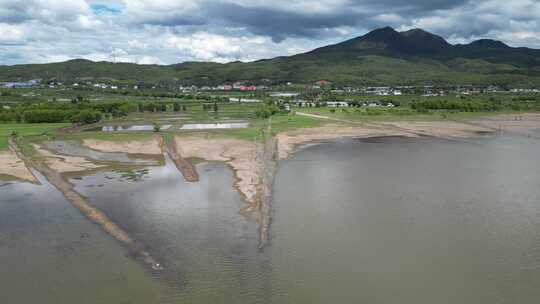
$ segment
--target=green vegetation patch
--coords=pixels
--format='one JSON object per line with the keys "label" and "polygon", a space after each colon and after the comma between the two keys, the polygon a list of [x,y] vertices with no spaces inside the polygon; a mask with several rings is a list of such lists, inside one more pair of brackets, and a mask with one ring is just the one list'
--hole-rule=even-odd
{"label": "green vegetation patch", "polygon": [[68,126],[71,124],[64,123],[60,123],[46,124],[43,123],[39,124],[0,124],[0,150],[8,149],[8,139],[11,134],[15,132],[19,136],[37,136],[47,134],[54,130],[64,127]]}
{"label": "green vegetation patch", "polygon": [[271,121],[272,125],[272,133],[276,134],[279,133],[291,130],[305,128],[310,128],[317,127],[321,126],[324,122],[318,119],[303,116],[295,115],[279,115],[272,117]]}

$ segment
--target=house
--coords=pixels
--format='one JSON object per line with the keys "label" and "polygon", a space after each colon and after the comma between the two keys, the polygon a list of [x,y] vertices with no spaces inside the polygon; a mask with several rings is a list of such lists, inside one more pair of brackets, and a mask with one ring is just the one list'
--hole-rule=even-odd
{"label": "house", "polygon": [[296,97],[300,95],[299,93],[291,93],[279,92],[275,92],[270,94],[271,97]]}
{"label": "house", "polygon": [[258,99],[239,98],[229,98],[229,102],[233,102],[250,103],[259,103],[262,101]]}
{"label": "house", "polygon": [[316,107],[316,104],[313,102],[306,101],[304,100],[296,100],[293,102],[296,106],[301,107]]}
{"label": "house", "polygon": [[257,87],[255,86],[240,86],[240,88],[238,88],[242,91],[256,91],[257,89]]}
{"label": "house", "polygon": [[364,103],[364,106],[371,108],[381,107],[383,105],[378,101],[370,101],[366,103]]}
{"label": "house", "polygon": [[330,101],[325,103],[327,107],[336,108],[342,108],[349,107],[349,103],[344,101]]}
{"label": "house", "polygon": [[330,82],[326,80],[318,80],[320,81],[316,81],[315,84],[315,85],[320,86],[327,86],[331,85],[331,82]]}

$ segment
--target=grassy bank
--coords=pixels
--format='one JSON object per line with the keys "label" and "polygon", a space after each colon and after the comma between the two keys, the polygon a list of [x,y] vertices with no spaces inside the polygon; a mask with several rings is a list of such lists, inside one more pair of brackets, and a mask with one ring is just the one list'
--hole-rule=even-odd
{"label": "grassy bank", "polygon": [[71,124],[63,123],[56,123],[52,124],[0,124],[0,150],[8,149],[8,139],[11,134],[15,132],[20,136],[34,136],[46,134],[63,127],[69,126]]}
{"label": "grassy bank", "polygon": [[529,113],[532,111],[507,111],[485,112],[463,112],[441,111],[434,111],[425,113],[421,113],[407,109],[396,108],[394,109],[375,109],[372,113],[361,109],[351,108],[340,108],[336,109],[328,108],[294,108],[295,111],[300,112],[325,116],[338,119],[362,122],[391,121],[426,121],[449,120],[461,121],[490,116],[509,114],[518,116],[525,113]]}

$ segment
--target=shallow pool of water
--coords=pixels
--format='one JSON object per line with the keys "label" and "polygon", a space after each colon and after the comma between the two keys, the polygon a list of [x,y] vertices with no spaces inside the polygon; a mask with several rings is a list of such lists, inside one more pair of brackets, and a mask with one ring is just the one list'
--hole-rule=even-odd
{"label": "shallow pool of water", "polygon": [[142,165],[156,165],[161,161],[155,157],[146,157],[142,158],[141,156],[136,157],[127,153],[119,152],[103,152],[92,149],[89,148],[76,142],[66,141],[49,141],[44,144],[48,149],[58,154],[72,156],[83,157],[98,161],[106,161]]}
{"label": "shallow pool of water", "polygon": [[216,129],[230,129],[247,128],[249,125],[249,123],[241,122],[243,123],[212,123],[190,124],[185,124],[180,128],[183,130],[195,130]]}
{"label": "shallow pool of water", "polygon": [[91,223],[66,201],[62,195],[40,177],[45,184],[41,186],[24,183],[0,183],[0,223],[0,303],[39,303],[48,304],[71,303],[141,303],[163,303],[163,295],[167,294],[165,288],[146,271],[143,267],[127,256],[127,251],[95,225]]}
{"label": "shallow pool of water", "polygon": [[[123,125],[105,126],[88,130],[89,131],[93,131],[114,132],[126,132],[147,131],[152,131],[154,130],[154,126],[149,124],[145,125]],[[165,124],[160,127],[160,130],[167,130],[169,129],[173,126],[169,124]]]}

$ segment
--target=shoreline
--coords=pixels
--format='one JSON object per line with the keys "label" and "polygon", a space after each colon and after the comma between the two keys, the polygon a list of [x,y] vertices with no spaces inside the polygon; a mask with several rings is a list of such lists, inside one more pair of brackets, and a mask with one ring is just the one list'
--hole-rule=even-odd
{"label": "shoreline", "polygon": [[[104,152],[118,152],[130,155],[169,155],[177,168],[187,182],[199,182],[199,176],[195,166],[191,160],[200,159],[207,161],[225,163],[232,171],[234,180],[232,186],[239,194],[242,201],[246,204],[238,213],[247,219],[254,219],[259,225],[259,249],[263,248],[270,238],[271,212],[271,199],[273,180],[280,160],[284,160],[304,147],[314,143],[345,138],[364,138],[402,136],[410,138],[419,138],[427,136],[459,141],[486,134],[495,134],[506,129],[510,134],[524,135],[532,129],[540,129],[540,114],[529,114],[525,120],[511,116],[494,118],[490,120],[465,121],[401,122],[375,122],[367,124],[329,124],[319,127],[291,130],[267,137],[263,142],[213,136],[209,133],[176,134],[170,142],[166,142],[160,134],[145,140],[132,140],[116,142],[102,140],[86,139],[82,140],[81,145],[94,150]],[[50,184],[59,190],[72,205],[91,221],[98,225],[108,234],[119,241],[154,270],[163,270],[162,266],[135,240],[127,232],[117,225],[98,209],[91,206],[85,198],[73,189],[73,185],[67,179],[68,174],[88,174],[112,167],[102,162],[85,157],[58,154],[49,150],[42,145],[32,144],[36,152],[36,157],[28,158],[22,153],[14,140],[10,139],[10,150],[1,152],[0,156],[0,176],[13,174],[19,180],[32,182],[32,177],[36,182],[40,182],[32,173],[32,167],[42,174]],[[266,134],[271,135],[270,124]],[[492,127],[499,124],[499,130]]]}
{"label": "shoreline", "polygon": [[[278,160],[286,159],[290,154],[297,152],[299,146],[310,143],[342,138],[361,138],[387,136],[399,136],[414,137],[431,136],[445,139],[462,141],[475,136],[501,132],[530,137],[540,137],[530,132],[534,129],[540,129],[540,113],[525,113],[521,114],[501,114],[468,121],[415,121],[373,122],[359,124],[332,122],[319,127],[299,129],[282,132],[275,135],[276,140]],[[171,142],[166,144],[161,135],[155,134],[148,139],[117,141],[112,141],[93,139],[81,139],[81,146],[100,152],[120,153],[145,156],[162,156],[167,152],[187,181],[194,182],[198,181],[198,174],[190,159],[200,159],[223,162],[230,166],[235,173],[235,186],[247,202],[254,202],[255,182],[259,178],[252,173],[258,170],[255,162],[257,145],[263,145],[263,143],[224,137],[211,137],[210,133],[198,132],[197,133],[175,134]],[[82,172],[88,170],[100,170],[106,167],[102,162],[89,160],[85,157],[58,155],[39,146],[35,149],[60,171]],[[36,178],[13,151],[9,149],[0,152],[0,176],[6,176],[21,181],[36,182]],[[247,157],[243,154],[251,154]]]}
{"label": "shoreline", "polygon": [[137,241],[130,236],[129,233],[120,227],[110,219],[100,210],[94,207],[87,201],[85,197],[78,193],[74,188],[73,184],[70,183],[64,175],[74,171],[68,171],[63,172],[50,167],[47,163],[47,159],[50,153],[54,159],[55,154],[38,146],[37,149],[41,149],[40,153],[47,153],[45,158],[39,160],[33,159],[29,159],[23,155],[15,140],[9,139],[9,146],[26,165],[29,170],[33,169],[40,173],[50,184],[60,192],[71,205],[80,211],[80,213],[92,222],[101,227],[104,232],[128,247],[129,251],[135,253],[136,256],[142,258],[144,262],[154,270],[163,270],[162,266],[146,251],[139,249],[139,245]]}

